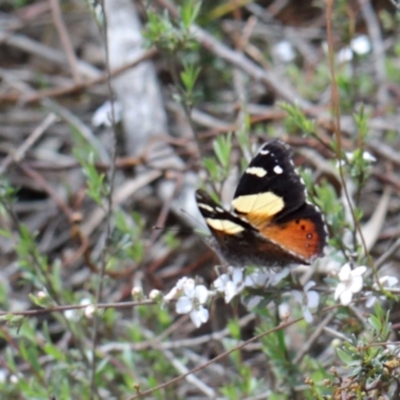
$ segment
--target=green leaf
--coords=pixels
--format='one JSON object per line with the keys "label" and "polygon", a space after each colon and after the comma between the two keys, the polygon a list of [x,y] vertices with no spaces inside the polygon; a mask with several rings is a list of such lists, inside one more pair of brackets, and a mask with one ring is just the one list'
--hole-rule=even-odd
{"label": "green leaf", "polygon": [[43,351],[44,349],[45,353],[53,357],[55,360],[64,362],[65,360],[66,362],[66,356],[65,352],[61,351],[51,343],[47,343],[43,346]]}
{"label": "green leaf", "polygon": [[352,356],[346,352],[339,348],[337,348],[337,354],[342,361],[346,364],[350,364],[353,360]]}
{"label": "green leaf", "polygon": [[301,109],[296,105],[292,105],[288,103],[280,102],[279,106],[286,111],[289,115],[288,119],[305,133],[308,134],[315,134],[315,123],[313,120],[307,119]]}
{"label": "green leaf", "polygon": [[380,319],[373,315],[370,315],[368,318],[368,322],[377,333],[380,333],[382,328],[382,325]]}
{"label": "green leaf", "polygon": [[232,136],[233,135],[230,134],[226,135],[219,135],[213,143],[213,148],[218,160],[222,166],[227,170],[230,166],[230,156],[232,148]]}
{"label": "green leaf", "polygon": [[185,88],[188,93],[192,93],[196,82],[200,72],[201,71],[200,67],[196,67],[194,64],[190,63],[184,63],[183,66],[183,70],[180,75],[182,82],[183,83]]}
{"label": "green leaf", "polygon": [[198,15],[201,5],[201,1],[193,0],[185,0],[181,9],[181,18],[184,28],[188,30],[190,27],[195,21]]}

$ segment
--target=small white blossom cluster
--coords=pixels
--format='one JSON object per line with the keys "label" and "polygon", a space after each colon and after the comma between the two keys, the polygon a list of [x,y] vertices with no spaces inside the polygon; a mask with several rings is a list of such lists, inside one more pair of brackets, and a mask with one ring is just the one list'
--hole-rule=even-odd
{"label": "small white blossom cluster", "polygon": [[197,328],[203,323],[207,322],[209,317],[209,311],[203,306],[207,301],[209,294],[208,289],[203,285],[196,285],[195,281],[190,278],[184,277],[178,280],[175,286],[164,298],[164,300],[169,301],[177,298],[176,307],[176,312],[180,314],[189,314],[192,321]]}
{"label": "small white blossom cluster", "polygon": [[352,270],[349,262],[343,265],[338,274],[339,282],[335,290],[334,296],[335,300],[340,299],[341,304],[345,306],[349,305],[351,303],[353,295],[361,291],[363,287],[363,279],[362,275],[366,272],[367,268],[364,266],[360,266]]}
{"label": "small white blossom cluster", "polygon": [[[397,278],[393,276],[384,276],[379,278],[379,283],[375,282],[372,286],[372,287],[375,291],[379,291],[380,290],[380,286],[384,289],[389,291],[395,287],[398,283],[399,282]],[[373,306],[377,300],[379,300],[383,301],[387,298],[384,296],[377,296],[372,292],[369,291],[364,294],[368,297],[366,304],[366,307],[369,308]]]}
{"label": "small white blossom cluster", "polygon": [[228,272],[219,276],[215,281],[213,285],[217,292],[224,294],[225,302],[229,303],[233,297],[241,293],[246,288],[258,288],[278,285],[289,273],[289,269],[285,268],[278,272],[271,270],[267,270],[257,271],[245,276],[243,268],[233,267],[228,267]]}
{"label": "small white blossom cluster", "polygon": [[[198,327],[203,323],[207,322],[209,316],[209,312],[204,306],[208,299],[211,293],[204,285],[198,284],[191,278],[183,277],[177,283],[163,299],[164,301],[169,302],[176,299],[175,311],[180,314],[188,314],[196,327]],[[240,268],[228,267],[228,272],[219,276],[213,284],[216,292],[224,294],[225,301],[228,303],[237,295],[241,293],[246,288],[252,287],[254,288],[258,287],[275,286],[289,274],[289,269],[283,269],[279,272],[269,271],[255,272],[245,276],[244,269]],[[254,296],[248,304],[249,308],[254,307],[263,298],[260,296]],[[150,297],[155,300],[159,297],[160,292],[157,291],[157,297],[153,292]]]}
{"label": "small white blossom cluster", "polygon": [[[228,271],[217,278],[213,284],[213,286],[216,292],[224,295],[225,302],[228,303],[236,296],[243,292],[247,288],[259,288],[272,287],[277,285],[290,274],[290,270],[287,268],[282,269],[278,272],[271,270],[259,270],[246,275],[244,268],[228,267]],[[186,277],[180,279],[175,286],[164,298],[165,301],[177,300],[176,305],[176,312],[182,314],[189,314],[194,324],[198,327],[209,319],[209,312],[204,306],[211,293],[207,289],[204,285],[196,285],[194,280]],[[307,322],[313,321],[311,310],[319,306],[319,294],[309,289],[315,285],[315,282],[310,281],[304,287],[303,292],[294,290],[292,294],[293,299],[301,305],[304,317]],[[253,296],[246,300],[248,309],[254,308],[264,298],[261,296]]]}
{"label": "small white blossom cluster", "polygon": [[[369,152],[368,151],[364,151],[362,154],[362,157],[364,161],[371,164],[375,162],[376,162],[376,158]],[[346,157],[348,162],[352,162],[354,159],[354,152],[346,152]],[[336,163],[337,167],[341,166],[345,166],[346,162],[343,159],[339,161]]]}
{"label": "small white blossom cluster", "polygon": [[[188,314],[196,327],[208,321],[209,317],[209,311],[205,306],[209,298],[217,294],[223,294],[226,303],[230,303],[233,298],[250,288],[255,289],[276,286],[289,275],[290,270],[286,268],[281,269],[277,272],[270,269],[260,269],[246,274],[246,268],[228,267],[227,272],[219,276],[212,285],[214,289],[209,291],[204,285],[196,283],[194,279],[185,277],[181,278],[165,297],[158,291],[152,291],[149,297],[154,300],[161,300],[168,302],[175,300],[175,311],[180,314]],[[367,270],[367,266],[359,266],[353,269],[349,262],[342,266],[337,274],[338,282],[334,292],[334,299],[339,300],[342,305],[346,306],[350,304],[354,295],[362,291],[364,284],[363,276]],[[320,297],[317,291],[312,289],[317,284],[313,281],[308,281],[302,290],[294,290],[290,291],[291,299],[300,304],[305,321],[309,323],[313,321],[313,313],[319,305]],[[382,300],[385,296],[373,294],[383,287],[387,290],[392,290],[398,283],[398,279],[390,276],[385,276],[372,286],[373,291],[368,291],[363,294],[368,297],[366,307],[371,307],[377,299]],[[245,304],[251,310],[263,300],[262,296],[255,295],[247,298]]]}
{"label": "small white blossom cluster", "polygon": [[[335,290],[334,296],[335,300],[339,299],[341,304],[345,306],[349,305],[352,301],[353,295],[362,291],[364,283],[363,276],[367,270],[367,266],[359,266],[353,269],[351,267],[350,262],[343,265],[338,274],[339,282]],[[393,276],[384,276],[379,278],[379,283],[375,283],[371,286],[375,291],[379,291],[382,286],[386,290],[392,290],[399,282],[397,278]],[[376,296],[371,290],[364,293],[367,298],[366,307],[370,307],[378,300],[384,300],[386,296]]]}

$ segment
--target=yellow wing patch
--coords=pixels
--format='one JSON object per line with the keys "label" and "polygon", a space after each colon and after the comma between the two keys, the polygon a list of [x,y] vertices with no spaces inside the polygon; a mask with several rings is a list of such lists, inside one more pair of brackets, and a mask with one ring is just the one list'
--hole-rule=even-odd
{"label": "yellow wing patch", "polygon": [[254,175],[260,178],[261,178],[267,175],[267,171],[263,168],[259,167],[249,167],[246,169],[246,173],[251,174],[249,175]]}
{"label": "yellow wing patch", "polygon": [[243,231],[244,229],[243,227],[229,220],[225,219],[215,219],[207,218],[206,221],[209,226],[215,230],[223,232],[229,235],[233,235]]}
{"label": "yellow wing patch", "polygon": [[240,196],[233,200],[232,204],[236,212],[240,214],[255,214],[266,219],[270,219],[284,208],[284,202],[282,198],[276,195],[271,192],[265,192],[267,193],[262,193],[250,195]]}

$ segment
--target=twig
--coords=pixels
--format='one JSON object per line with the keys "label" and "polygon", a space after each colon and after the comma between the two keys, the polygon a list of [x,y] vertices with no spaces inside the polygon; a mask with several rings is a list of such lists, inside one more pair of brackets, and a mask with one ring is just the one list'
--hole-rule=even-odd
{"label": "twig", "polygon": [[57,119],[56,115],[54,113],[50,113],[41,123],[27,138],[19,147],[14,153],[15,154],[10,154],[4,158],[0,166],[0,174],[4,173],[13,160],[16,164],[21,161],[25,154],[36,142]]}
{"label": "twig", "polygon": [[[327,37],[329,60],[329,66],[331,77],[331,81],[332,93],[331,98],[332,110],[334,117],[333,123],[334,133],[336,138],[337,144],[336,152],[338,161],[340,161],[342,157],[341,153],[342,151],[341,123],[340,116],[340,104],[338,84],[337,85],[334,61],[333,37],[332,18],[334,0],[327,0],[326,18],[327,26]],[[345,197],[353,219],[356,229],[360,236],[361,242],[364,250],[364,254],[369,258],[369,253],[363,236],[362,234],[360,225],[356,217],[355,212],[345,180],[344,176],[343,165],[339,162],[339,173],[343,191]]]}
{"label": "twig", "polygon": [[305,356],[315,342],[319,339],[321,334],[324,329],[332,320],[335,316],[337,312],[333,312],[329,314],[324,318],[324,319],[317,327],[301,348],[292,362],[293,365],[299,365],[304,356]]}
{"label": "twig", "polygon": [[37,172],[21,164],[19,167],[23,170],[25,174],[37,182],[51,198],[55,201],[58,206],[64,213],[70,221],[72,220],[73,212],[69,206],[61,199],[52,187],[51,187],[43,176]]}
{"label": "twig", "polygon": [[[114,207],[132,196],[132,194],[142,187],[147,185],[151,182],[162,176],[162,172],[154,170],[155,171],[149,171],[145,173],[140,174],[137,178],[131,180],[127,180],[122,186],[117,189],[113,195],[113,205]],[[85,223],[82,224],[81,231],[87,236],[89,236],[103,220],[105,218],[106,214],[104,207],[99,207],[90,214]]]}
{"label": "twig", "polygon": [[[15,47],[25,51],[29,54],[33,54],[57,65],[62,68],[66,68],[66,59],[63,53],[57,50],[44,45],[25,36],[17,34],[10,34],[0,30],[0,43],[4,43]],[[100,72],[98,69],[87,63],[81,60],[77,60],[77,69],[81,74],[91,78],[99,76]]]}
{"label": "twig", "polygon": [[17,95],[12,93],[0,94],[0,101],[17,101],[22,100],[27,104],[34,103],[43,100],[44,98],[57,97],[68,95],[88,89],[94,86],[105,82],[110,77],[115,77],[149,59],[153,57],[157,54],[157,50],[154,47],[145,51],[134,59],[128,62],[124,65],[116,68],[108,73],[106,72],[99,76],[72,84],[68,86],[40,90],[35,93],[26,95],[27,94]]}
{"label": "twig", "polygon": [[[49,98],[47,98],[40,101],[42,104],[53,111],[64,120],[77,129],[79,132],[90,145],[94,147],[100,158],[104,162],[110,162],[109,157],[102,144],[96,137],[88,126],[68,110]],[[35,91],[28,85],[17,78],[7,70],[0,68],[0,76],[19,91],[34,93]]]}
{"label": "twig", "polygon": [[400,247],[400,238],[396,240],[396,241],[387,251],[378,258],[375,263],[376,267],[376,268],[380,268],[387,260],[389,260],[392,255],[395,254]]}
{"label": "twig", "polygon": [[57,30],[69,64],[73,78],[75,83],[79,83],[80,79],[77,66],[77,59],[72,45],[65,25],[62,17],[60,7],[59,0],[50,0],[50,4],[55,26]]}
{"label": "twig", "polygon": [[400,4],[398,0],[390,0],[390,1],[394,6],[397,10],[399,13],[400,11]]}
{"label": "twig", "polygon": [[385,51],[382,38],[378,19],[370,2],[370,0],[358,0],[361,8],[361,12],[366,23],[368,32],[372,43],[373,57],[375,68],[375,72],[379,87],[377,94],[377,99],[379,103],[383,105],[387,104],[389,98],[386,83]]}
{"label": "twig", "polygon": [[[7,316],[18,316],[31,317],[43,315],[55,312],[63,312],[69,310],[76,310],[88,308],[88,304],[82,305],[83,304],[75,305],[62,305],[40,309],[35,309],[23,311],[16,311],[10,312],[4,311],[0,311],[0,317]],[[106,309],[111,308],[116,309],[129,308],[146,305],[155,305],[156,303],[151,300],[143,300],[139,302],[135,301],[116,303],[102,303],[96,304],[96,309]]]}
{"label": "twig", "polygon": [[[215,398],[216,392],[212,388],[208,386],[198,378],[191,374],[189,374],[185,377],[186,381],[196,387],[199,391],[203,393],[210,398]],[[164,355],[171,363],[180,374],[187,374],[190,370],[178,360],[171,351],[163,349],[162,351]]]}
{"label": "twig", "polygon": [[[231,333],[228,328],[224,328],[223,330],[209,334],[204,335],[187,339],[180,339],[175,341],[161,342],[164,336],[164,332],[153,339],[147,340],[140,343],[109,343],[102,346],[98,349],[106,353],[116,351],[124,352],[128,350],[139,351],[150,349],[175,349],[187,347],[187,348],[197,346],[214,341],[221,341]],[[254,321],[256,315],[252,314],[248,314],[238,320],[239,327],[243,327],[249,324],[249,322]]]}
{"label": "twig", "polygon": [[[107,86],[111,103],[111,116],[112,128],[111,133],[112,137],[111,154],[111,161],[108,175],[109,187],[105,203],[105,222],[106,228],[105,230],[106,244],[103,248],[101,256],[100,270],[98,276],[98,285],[96,291],[96,303],[100,303],[102,299],[105,273],[107,265],[107,257],[109,253],[109,248],[112,241],[112,232],[111,219],[113,208],[114,187],[116,170],[115,166],[117,154],[116,153],[117,140],[116,121],[114,102],[114,96],[110,80],[110,57],[107,37],[108,33],[107,14],[105,10],[104,0],[101,3],[104,26],[102,31],[105,46],[106,58]],[[92,345],[90,395],[91,400],[96,392],[96,379],[97,361],[96,350],[98,339],[98,330],[100,323],[100,316],[96,314],[93,319],[92,330]]]}

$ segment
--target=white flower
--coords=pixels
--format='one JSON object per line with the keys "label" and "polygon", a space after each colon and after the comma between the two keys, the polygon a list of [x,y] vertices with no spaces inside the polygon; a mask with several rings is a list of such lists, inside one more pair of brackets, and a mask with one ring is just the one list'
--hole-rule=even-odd
{"label": "white flower", "polygon": [[[364,151],[362,155],[363,160],[371,164],[372,163],[377,161],[375,157],[370,153],[368,151]],[[347,160],[350,164],[354,159],[354,152],[345,152]],[[342,167],[346,165],[346,161],[342,159],[342,160],[336,162],[336,166],[338,169],[341,165]]]}
{"label": "white flower", "polygon": [[[364,151],[362,155],[363,160],[371,163],[376,162],[376,158],[370,153],[368,151]],[[354,152],[346,152],[346,156],[349,162],[353,161],[354,157]]]}
{"label": "white flower", "polygon": [[232,298],[243,291],[246,286],[246,281],[243,272],[243,268],[239,268],[229,267],[228,270],[228,274],[223,274],[215,280],[213,285],[218,292],[223,292],[225,295],[225,302],[228,303],[232,300]]}
{"label": "white flower", "polygon": [[89,304],[85,309],[84,313],[87,318],[92,318],[96,311],[96,306],[92,304]]}
{"label": "white flower", "polygon": [[252,296],[245,301],[245,305],[248,310],[251,310],[260,304],[260,303],[264,298],[264,297],[256,295],[257,296]]}
{"label": "white flower", "polygon": [[277,272],[271,269],[267,270],[259,271],[253,273],[246,277],[245,282],[246,287],[258,287],[277,286],[283,279],[287,277],[290,272],[290,268],[284,268]]}
{"label": "white flower", "polygon": [[381,286],[386,289],[388,289],[392,288],[397,285],[399,281],[397,277],[391,276],[385,275],[387,276],[380,277],[379,280],[379,285],[378,283],[374,283],[373,285],[374,289],[378,290],[380,287]]}
{"label": "white flower", "polygon": [[226,284],[230,281],[230,277],[227,273],[220,275],[213,283],[213,285],[217,292],[225,292]]}
{"label": "white flower", "polygon": [[312,287],[316,285],[314,281],[310,281],[303,287],[303,291],[293,290],[291,292],[296,302],[302,305],[302,310],[304,318],[307,323],[311,323],[313,321],[313,317],[310,309],[314,309],[318,307],[319,303],[319,295],[316,291],[308,290]]}
{"label": "white flower", "polygon": [[174,287],[172,288],[168,294],[164,296],[164,301],[168,301],[179,298],[183,291],[185,286],[195,286],[195,281],[191,278],[183,277],[178,280],[178,281]]}
{"label": "white flower", "polygon": [[188,279],[183,283],[182,294],[178,299],[176,305],[176,312],[180,314],[190,314],[190,318],[197,328],[203,323],[207,321],[209,317],[209,313],[207,309],[202,306],[207,300],[208,296],[208,292],[207,288],[203,285],[195,285],[194,279]]}
{"label": "white flower", "polygon": [[273,53],[277,55],[276,56],[280,58],[281,61],[286,62],[291,62],[296,57],[296,53],[292,45],[289,41],[281,41],[273,46]]}
{"label": "white flower", "polygon": [[368,53],[371,51],[371,42],[368,36],[366,35],[361,35],[351,40],[350,48],[351,46],[351,48],[356,54],[361,55]]}
{"label": "white flower", "polygon": [[113,105],[110,101],[107,101],[97,109],[94,113],[92,119],[92,126],[97,127],[103,126],[108,127],[112,126],[112,107],[114,107],[114,111],[115,121],[117,123],[121,120],[122,116],[122,107],[120,103],[115,101]]}
{"label": "white flower", "polygon": [[[287,268],[282,269],[278,272],[271,270],[267,270],[257,271],[245,276],[243,268],[228,267],[228,273],[220,275],[213,283],[214,288],[219,292],[223,293],[225,298],[225,302],[228,303],[232,300],[232,298],[239,294],[246,288],[257,288],[271,286],[275,286],[289,274],[290,270]],[[247,306],[250,309],[255,307],[263,298],[259,296],[249,299]]]}
{"label": "white flower", "polygon": [[[398,284],[398,282],[399,282],[397,278],[393,276],[384,276],[379,278],[379,280],[380,286],[376,281],[373,285],[373,289],[377,291],[379,291],[381,285],[384,289],[389,290]],[[372,292],[367,292],[365,293],[368,298],[366,302],[366,307],[369,308],[373,306],[377,299],[378,300],[385,300],[385,296],[377,296]]]}
{"label": "white flower", "polygon": [[367,161],[371,163],[374,162],[378,161],[377,160],[372,154],[367,151],[366,151],[364,152],[363,153],[363,157],[364,161]]}
{"label": "white flower", "polygon": [[270,274],[269,280],[268,282],[269,286],[276,286],[285,278],[289,275],[290,271],[290,269],[288,268],[283,268],[280,272],[276,272],[272,270],[271,269]]}
{"label": "white flower", "polygon": [[346,263],[341,269],[338,274],[339,281],[340,281],[335,290],[334,297],[336,301],[339,297],[342,305],[346,306],[351,302],[353,294],[360,292],[363,286],[363,279],[362,275],[366,272],[367,268],[364,266],[360,266],[352,270],[350,264]]}

